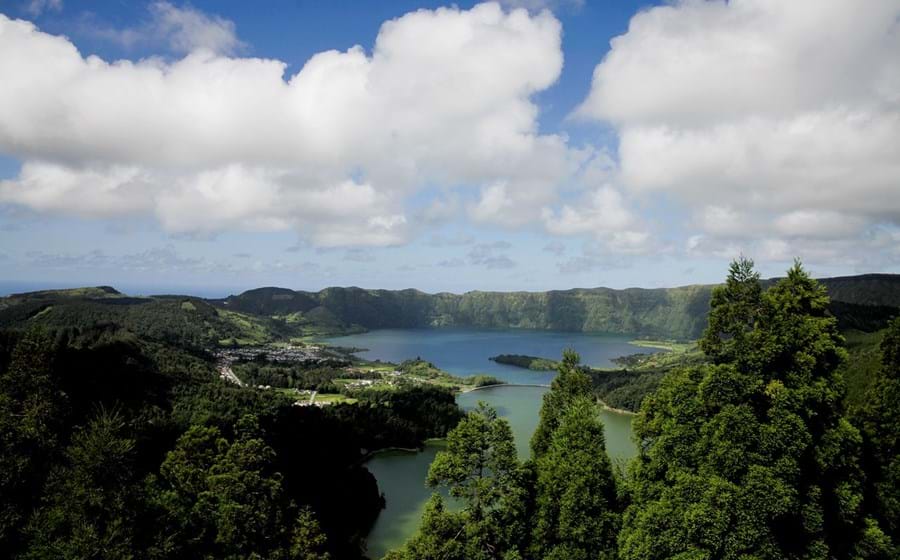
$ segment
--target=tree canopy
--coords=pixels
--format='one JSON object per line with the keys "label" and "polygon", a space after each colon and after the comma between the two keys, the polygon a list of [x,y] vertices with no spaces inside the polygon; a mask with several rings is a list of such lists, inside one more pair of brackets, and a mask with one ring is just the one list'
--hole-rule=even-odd
{"label": "tree canopy", "polygon": [[646,400],[634,428],[642,451],[631,467],[630,491],[633,501],[626,512],[619,540],[622,559],[707,558],[727,559],[858,558],[866,547],[876,546],[864,518],[859,432],[843,415],[841,378],[834,372],[845,355],[835,319],[827,312],[828,298],[824,289],[796,263],[782,280],[764,293],[757,289],[758,278],[748,260],[733,263],[727,283],[714,294],[709,327],[702,341],[716,364],[681,370],[666,377],[658,391]]}

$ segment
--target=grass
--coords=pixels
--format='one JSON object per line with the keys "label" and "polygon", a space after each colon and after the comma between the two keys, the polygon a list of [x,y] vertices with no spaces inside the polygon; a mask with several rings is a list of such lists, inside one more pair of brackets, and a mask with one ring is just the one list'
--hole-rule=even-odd
{"label": "grass", "polygon": [[685,353],[695,348],[697,343],[696,341],[682,342],[670,340],[660,340],[639,339],[635,340],[629,341],[631,345],[648,348],[662,349],[674,353]]}
{"label": "grass", "polygon": [[[235,326],[240,332],[240,336],[234,338],[238,345],[249,345],[262,344],[268,342],[271,337],[268,329],[259,321],[247,315],[229,310],[218,309],[217,311],[220,317]],[[227,345],[232,339],[219,340],[220,345]]]}
{"label": "grass", "polygon": [[357,399],[341,394],[316,394],[314,402],[317,403],[330,404],[343,403],[350,404],[358,402]]}

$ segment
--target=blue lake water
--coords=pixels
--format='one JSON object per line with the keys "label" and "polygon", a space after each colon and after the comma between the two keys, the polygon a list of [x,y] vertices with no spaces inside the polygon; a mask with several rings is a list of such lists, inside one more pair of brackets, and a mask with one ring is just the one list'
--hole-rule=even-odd
{"label": "blue lake water", "polygon": [[537,372],[489,361],[490,357],[500,354],[519,354],[559,360],[564,349],[571,348],[578,352],[584,364],[597,367],[613,367],[612,359],[623,355],[658,351],[629,344],[630,337],[618,335],[527,330],[422,329],[384,329],[360,334],[326,339],[329,344],[368,349],[357,354],[367,360],[379,360],[398,363],[404,360],[419,357],[433,363],[438,367],[455,375],[465,376],[482,373],[492,375],[510,383],[549,384],[556,372]]}
{"label": "blue lake water", "polygon": [[[626,336],[521,330],[407,329],[390,329],[328,339],[328,344],[368,349],[357,354],[367,359],[395,362],[420,357],[453,374],[463,376],[486,373],[514,384],[549,384],[556,372],[538,372],[492,362],[487,358],[500,354],[521,354],[558,360],[565,348],[572,348],[580,354],[583,363],[597,367],[610,367],[614,357],[653,350],[632,345]],[[432,492],[424,483],[430,464],[443,444],[431,443],[421,453],[393,451],[376,454],[367,464],[385,497],[386,504],[368,537],[368,554],[373,558],[381,558],[387,551],[400,546],[416,532],[426,501]],[[486,401],[510,422],[520,458],[525,459],[529,456],[529,440],[537,425],[542,398],[547,389],[543,387],[497,386],[458,395],[457,402],[466,410],[474,408],[479,401]],[[637,452],[631,437],[631,416],[602,410],[601,415],[605,427],[608,453],[615,464],[621,468]]]}

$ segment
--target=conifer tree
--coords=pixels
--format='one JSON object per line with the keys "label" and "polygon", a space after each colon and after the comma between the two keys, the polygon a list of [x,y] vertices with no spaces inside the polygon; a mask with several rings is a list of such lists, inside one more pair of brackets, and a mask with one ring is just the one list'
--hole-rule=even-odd
{"label": "conifer tree", "polygon": [[134,557],[137,512],[142,508],[132,470],[135,442],[125,434],[127,424],[117,410],[109,411],[101,409],[89,423],[76,431],[65,453],[65,462],[54,469],[48,480],[45,503],[35,514],[27,526],[31,544],[25,558],[48,558],[71,559],[92,558],[127,559]]}
{"label": "conifer tree", "polygon": [[59,435],[65,415],[66,398],[56,387],[56,381],[53,377],[54,358],[52,340],[46,332],[32,329],[26,333],[14,348],[8,368],[0,377],[0,499],[0,549],[12,554],[21,544],[21,534],[33,504],[49,472],[49,466],[60,450]]}
{"label": "conifer tree", "polygon": [[715,364],[677,371],[663,380],[660,389],[645,401],[634,427],[642,450],[632,466],[630,489],[633,501],[626,512],[619,540],[622,560],[687,559],[758,560],[851,558],[861,556],[862,494],[859,460],[860,434],[843,416],[841,381],[835,370],[845,356],[835,319],[828,314],[826,291],[796,263],[781,282],[762,294],[754,285],[758,280],[748,260],[733,263],[726,286],[713,298],[710,323],[703,345]]}
{"label": "conifer tree", "polygon": [[590,398],[592,391],[592,385],[589,377],[582,370],[579,364],[580,358],[578,354],[570,349],[566,349],[563,354],[563,358],[558,367],[558,371],[551,384],[551,390],[544,395],[540,414],[540,420],[537,428],[531,439],[532,456],[535,460],[540,457],[550,445],[550,440],[553,432],[559,424],[561,416],[569,404],[579,398]]}
{"label": "conifer tree", "polygon": [[536,503],[531,558],[580,560],[613,559],[616,555],[616,536],[619,529],[620,515],[617,505],[616,486],[612,468],[605,450],[605,437],[597,406],[591,399],[579,397],[567,406],[551,436],[548,448],[536,461],[537,478],[536,491]]}
{"label": "conifer tree", "polygon": [[448,435],[446,449],[439,452],[429,470],[427,484],[432,487],[443,486],[449,489],[450,495],[464,501],[464,509],[460,512],[447,511],[439,495],[433,496],[425,513],[420,531],[400,549],[392,553],[389,558],[399,560],[427,559],[458,560],[471,560],[510,559],[519,554],[519,544],[515,541],[527,532],[523,512],[524,492],[521,466],[518,462],[512,432],[508,422],[498,416],[495,410],[480,402],[478,408],[467,415]]}

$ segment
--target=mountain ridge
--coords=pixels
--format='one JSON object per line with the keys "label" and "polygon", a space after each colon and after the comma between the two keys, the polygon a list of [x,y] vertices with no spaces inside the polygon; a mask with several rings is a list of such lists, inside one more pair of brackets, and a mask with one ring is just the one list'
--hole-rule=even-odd
{"label": "mountain ridge", "polygon": [[[466,327],[493,328],[521,328],[589,332],[611,332],[644,336],[684,339],[696,338],[705,327],[710,295],[716,284],[692,284],[670,288],[576,288],[538,292],[522,291],[505,292],[474,290],[458,294],[448,292],[428,293],[412,288],[400,290],[369,289],[358,287],[328,287],[316,292],[274,287],[257,288],[224,298],[207,300],[212,304],[233,310],[269,316],[297,317],[310,313],[333,324],[366,328]],[[873,273],[820,279],[832,296],[835,315],[844,319],[844,327],[871,331],[900,309],[900,274]],[[778,280],[774,278],[761,281],[766,287]],[[873,319],[877,325],[868,325]]]}
{"label": "mountain ridge", "polygon": [[[123,304],[154,299],[179,298],[195,299],[220,309],[263,317],[272,324],[298,328],[310,334],[338,333],[362,329],[458,327],[463,328],[514,328],[579,332],[603,332],[624,334],[640,337],[685,340],[697,338],[705,327],[711,293],[716,284],[691,284],[670,288],[575,288],[537,292],[522,291],[506,292],[474,290],[459,294],[447,292],[429,293],[417,289],[389,290],[354,287],[330,287],[314,292],[271,286],[256,288],[223,298],[203,298],[159,295],[133,299],[108,286],[29,292],[0,298],[0,309],[27,302],[40,311],[40,303],[59,298],[69,300],[84,299]],[[890,317],[900,312],[900,274],[873,273],[820,279],[832,298],[831,310],[843,328],[871,332],[883,327]],[[762,280],[764,288],[778,279]]]}

